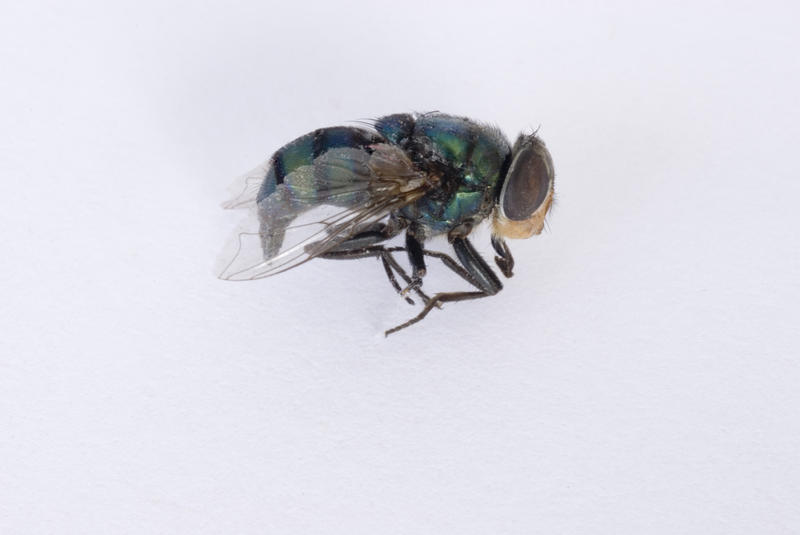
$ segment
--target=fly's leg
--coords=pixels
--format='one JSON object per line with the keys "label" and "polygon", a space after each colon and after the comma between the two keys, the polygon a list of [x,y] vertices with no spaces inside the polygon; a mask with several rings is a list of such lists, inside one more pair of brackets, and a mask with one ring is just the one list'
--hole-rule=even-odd
{"label": "fly's leg", "polygon": [[372,257],[376,257],[380,258],[383,264],[387,277],[395,290],[410,304],[415,304],[411,298],[404,294],[404,290],[400,287],[394,274],[396,272],[417,295],[427,304],[431,299],[428,295],[423,292],[419,287],[413,286],[412,279],[406,272],[404,268],[398,264],[392,253],[405,250],[405,248],[399,247],[387,248],[379,245],[358,249],[339,251],[330,251],[321,255],[320,258],[335,259],[354,259]]}
{"label": "fly's leg", "polygon": [[[357,250],[367,248],[383,241],[389,240],[399,233],[399,229],[395,229],[393,226],[382,223],[378,223],[357,232],[350,238],[346,240],[329,250],[329,252],[336,252]],[[326,257],[323,253],[320,257]]]}
{"label": "fly's leg", "polygon": [[409,278],[403,269],[395,260],[392,253],[385,249],[380,253],[380,258],[386,274],[391,284],[398,294],[404,297],[405,301],[413,306],[415,303],[411,298],[404,294],[402,289],[396,279],[394,270],[397,270],[405,279]]}
{"label": "fly's leg", "polygon": [[466,269],[460,265],[457,261],[447,254],[438,251],[424,250],[423,253],[426,256],[439,259],[447,267],[462,278],[474,286],[479,287],[478,284]]}
{"label": "fly's leg", "polygon": [[426,268],[422,241],[417,237],[422,235],[414,225],[406,231],[406,250],[412,270],[412,279],[408,286],[402,291],[402,295],[406,295],[410,290],[416,290],[422,286],[422,279],[426,273]]}
{"label": "fly's leg", "polygon": [[442,303],[475,299],[496,295],[502,288],[502,284],[490,267],[474,248],[466,237],[453,239],[453,246],[461,265],[446,254],[429,251],[423,251],[426,255],[438,258],[453,271],[472,285],[476,287],[478,291],[462,292],[448,292],[435,294],[425,305],[424,309],[415,317],[404,323],[386,331],[386,336],[416,323],[424,319],[434,306],[438,306]]}
{"label": "fly's leg", "polygon": [[461,301],[486,297],[491,294],[480,291],[474,291],[472,292],[451,292],[435,294],[422,311],[415,317],[402,324],[385,331],[385,336],[387,336],[412,325],[424,319],[433,307],[445,302]]}
{"label": "fly's leg", "polygon": [[[379,223],[355,235],[324,254],[320,255],[321,258],[336,259],[353,259],[371,257],[376,257],[380,259],[390,283],[397,292],[402,295],[407,302],[413,305],[414,301],[404,293],[396,278],[395,273],[399,275],[410,288],[413,284],[412,279],[397,262],[392,253],[406,249],[401,247],[387,248],[381,245],[373,245],[391,238],[400,231],[395,226]],[[417,287],[412,290],[426,303],[431,299]]]}
{"label": "fly's leg", "polygon": [[491,242],[494,249],[498,255],[494,257],[495,262],[505,277],[509,278],[513,276],[514,259],[508,246],[504,239],[493,236]]}
{"label": "fly's leg", "polygon": [[354,259],[370,257],[378,257],[381,261],[388,279],[390,283],[397,292],[402,295],[408,304],[415,305],[414,301],[409,297],[404,295],[400,286],[395,276],[395,269],[407,280],[408,276],[400,265],[396,261],[390,251],[382,246],[371,246],[373,247],[343,251],[331,252],[322,256],[323,258],[334,259]]}
{"label": "fly's leg", "polygon": [[423,250],[424,255],[441,260],[443,264],[466,281],[478,289],[488,291],[491,296],[502,290],[502,284],[492,270],[474,249],[471,244],[464,238],[460,243],[457,239],[453,244],[461,264],[450,256],[439,251]]}

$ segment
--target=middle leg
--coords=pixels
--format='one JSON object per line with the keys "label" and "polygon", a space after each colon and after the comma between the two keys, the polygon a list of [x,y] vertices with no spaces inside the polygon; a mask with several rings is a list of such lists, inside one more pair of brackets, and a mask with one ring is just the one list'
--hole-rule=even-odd
{"label": "middle leg", "polygon": [[406,247],[405,247],[412,270],[412,281],[402,292],[403,296],[413,289],[421,288],[422,284],[422,279],[426,273],[425,257],[424,253],[423,244],[424,233],[417,225],[411,225],[406,232]]}
{"label": "middle leg", "polygon": [[477,288],[477,291],[463,292],[448,292],[435,294],[426,304],[425,308],[415,317],[400,325],[386,331],[385,336],[389,335],[424,319],[433,307],[445,302],[475,299],[495,295],[503,288],[502,284],[493,271],[466,238],[455,238],[452,243],[460,262],[460,265],[448,255],[432,251],[422,251],[428,256],[439,258],[443,263],[469,283]]}
{"label": "middle leg", "polygon": [[[376,257],[380,259],[388,279],[393,287],[408,303],[413,305],[414,301],[407,295],[407,290],[412,289],[422,300],[426,304],[430,301],[430,297],[417,286],[414,286],[412,278],[408,275],[403,267],[397,262],[392,253],[407,250],[402,247],[394,247],[388,248],[380,244],[356,249],[347,249],[330,251],[321,255],[321,258],[334,259],[354,259],[372,257]],[[395,276],[395,272],[399,275],[407,285],[405,291],[399,284]]]}
{"label": "middle leg", "polygon": [[[353,259],[371,257],[376,257],[380,259],[390,284],[408,303],[413,305],[414,301],[402,289],[396,279],[395,273],[399,274],[409,288],[412,284],[412,280],[397,262],[392,253],[406,249],[400,247],[390,248],[378,244],[394,237],[406,226],[391,217],[387,223],[379,222],[363,227],[348,239],[320,256],[324,258],[333,259]],[[428,296],[420,291],[416,293],[427,303]]]}

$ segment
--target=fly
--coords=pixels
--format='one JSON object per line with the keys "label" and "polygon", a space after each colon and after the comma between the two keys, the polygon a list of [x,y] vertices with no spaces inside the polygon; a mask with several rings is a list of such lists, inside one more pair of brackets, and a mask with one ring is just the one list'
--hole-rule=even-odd
{"label": "fly", "polygon": [[[324,127],[294,140],[276,151],[269,160],[245,177],[243,191],[224,207],[253,209],[253,230],[239,233],[235,252],[219,276],[227,280],[251,280],[272,276],[317,257],[333,259],[379,258],[393,288],[412,305],[412,292],[425,304],[420,314],[385,332],[386,336],[422,320],[432,309],[448,302],[463,301],[495,295],[504,287],[497,275],[471,244],[467,236],[481,222],[490,217],[495,263],[505,278],[513,276],[514,261],[505,239],[526,238],[540,234],[554,197],[554,172],[551,154],[536,134],[520,134],[512,147],[499,129],[470,119],[440,113],[418,114],[396,114],[378,118],[370,127]],[[430,259],[441,262],[473,287],[468,291],[427,294],[421,289]],[[426,240],[445,234],[456,255],[425,249]],[[405,245],[389,247],[383,243],[405,231]],[[411,267],[410,273],[397,262],[394,253],[406,253]]]}

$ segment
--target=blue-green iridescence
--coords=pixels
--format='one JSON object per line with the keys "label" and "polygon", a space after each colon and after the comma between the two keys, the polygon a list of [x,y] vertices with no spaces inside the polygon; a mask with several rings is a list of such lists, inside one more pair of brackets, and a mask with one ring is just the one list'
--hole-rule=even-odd
{"label": "blue-green iridescence", "polygon": [[[330,149],[351,148],[371,153],[373,144],[387,142],[403,149],[418,168],[438,181],[438,185],[417,201],[400,209],[400,215],[427,228],[431,234],[444,233],[465,222],[477,222],[487,216],[493,203],[503,169],[512,150],[500,130],[463,118],[440,114],[428,114],[415,117],[409,114],[396,114],[379,118],[374,125],[378,133],[351,127],[323,128],[298,138],[281,148],[273,155],[270,168],[257,196],[259,203],[274,192],[278,184],[285,184],[287,198],[293,205],[312,204],[315,198],[323,196],[330,183],[347,184],[348,177],[338,173],[355,172],[345,165],[346,159],[337,160],[337,169],[316,170],[313,175],[292,172],[303,166],[310,166]],[[346,206],[361,201],[368,192],[360,190],[351,197],[344,195],[337,197],[335,204]],[[325,173],[333,173],[337,176],[326,177]],[[359,165],[359,161],[353,160],[351,165]]]}
{"label": "blue-green iridescence", "polygon": [[402,209],[401,213],[406,217],[427,227],[434,233],[445,232],[467,221],[478,221],[486,216],[493,201],[496,188],[505,162],[511,150],[507,140],[497,129],[480,124],[465,118],[442,115],[423,115],[418,118],[407,144],[408,149],[422,152],[423,166],[427,161],[434,162],[428,172],[443,172],[442,184],[415,203]]}
{"label": "blue-green iridescence", "polygon": [[[368,131],[349,127],[332,127],[320,129],[297,138],[280,149],[273,155],[270,168],[266,177],[262,184],[257,196],[257,203],[274,192],[278,184],[283,183],[286,176],[302,166],[312,165],[314,159],[322,155],[329,150],[342,147],[366,149],[371,145],[383,141],[381,137]],[[291,184],[287,184],[292,190]]]}
{"label": "blue-green iridescence", "polygon": [[380,118],[375,123],[376,130],[390,142],[395,145],[402,146],[408,138],[412,135],[415,125],[415,120],[413,116],[409,114],[395,114]]}

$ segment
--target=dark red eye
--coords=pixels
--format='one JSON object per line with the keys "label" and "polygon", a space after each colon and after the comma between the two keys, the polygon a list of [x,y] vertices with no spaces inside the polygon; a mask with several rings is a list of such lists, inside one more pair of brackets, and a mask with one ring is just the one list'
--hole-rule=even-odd
{"label": "dark red eye", "polygon": [[503,212],[508,219],[514,221],[528,220],[544,202],[550,190],[553,179],[552,161],[546,147],[538,140],[532,136],[515,146],[516,154],[508,171],[500,199]]}

